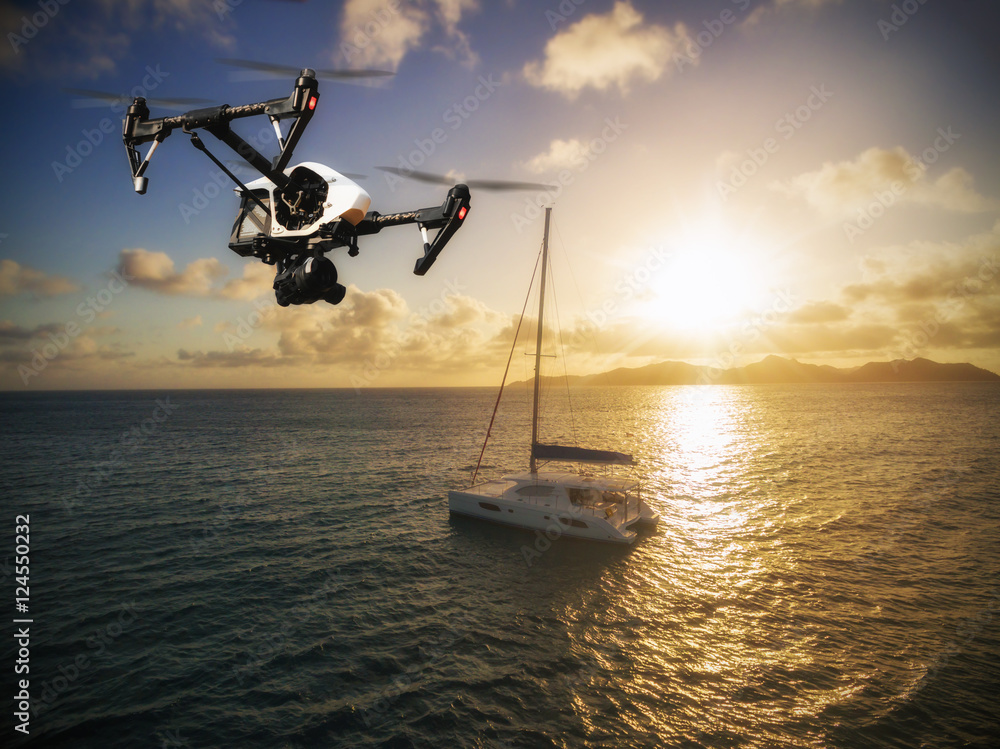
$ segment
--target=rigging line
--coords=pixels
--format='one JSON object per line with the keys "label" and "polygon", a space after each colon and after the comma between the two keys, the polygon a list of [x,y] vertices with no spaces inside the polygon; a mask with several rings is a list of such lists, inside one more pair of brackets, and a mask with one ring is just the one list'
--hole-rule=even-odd
{"label": "rigging line", "polygon": [[577,297],[582,303],[583,297],[580,288],[572,268],[572,264],[568,262],[569,258],[568,252],[557,223],[555,219],[552,222],[558,240],[564,254],[566,260],[565,265],[566,266],[577,293]]}
{"label": "rigging line", "polygon": [[509,369],[511,363],[528,302],[531,296],[531,289],[534,284],[535,277],[541,256],[541,252],[539,252],[529,286],[529,288],[515,334],[508,360],[491,418],[489,423],[485,440],[472,479],[472,484],[474,485],[477,477],[498,409]]}

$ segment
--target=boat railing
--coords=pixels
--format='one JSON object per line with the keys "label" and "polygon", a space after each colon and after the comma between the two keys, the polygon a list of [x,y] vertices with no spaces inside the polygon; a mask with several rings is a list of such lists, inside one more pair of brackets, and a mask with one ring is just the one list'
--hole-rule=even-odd
{"label": "boat railing", "polygon": [[[527,497],[520,500],[537,507],[548,507],[554,509],[556,514],[565,514],[575,517],[585,516],[604,519],[613,524],[627,523],[636,518],[640,513],[640,500],[638,496],[629,493],[619,502],[611,502],[603,500],[596,504],[571,502],[569,510],[557,510],[549,497]],[[498,496],[502,494],[502,490],[497,494],[490,494],[490,496]],[[486,494],[481,488],[479,494]]]}

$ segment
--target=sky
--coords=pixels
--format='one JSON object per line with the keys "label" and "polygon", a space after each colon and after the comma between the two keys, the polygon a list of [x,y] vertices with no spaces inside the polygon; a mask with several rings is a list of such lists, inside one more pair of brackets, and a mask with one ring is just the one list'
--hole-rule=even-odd
{"label": "sky", "polygon": [[[618,1],[351,0],[335,3],[264,0],[0,0],[0,92],[8,103],[2,127],[3,207],[0,217],[0,390],[262,387],[495,386],[503,372],[542,240],[542,206],[552,206],[552,284],[546,302],[547,349],[557,373],[584,374],[669,360],[729,368],[774,355],[841,367],[918,357],[1000,370],[1000,103],[997,93],[999,6],[985,0],[738,0]],[[425,277],[411,273],[423,242],[413,225],[362,238],[360,255],[330,254],[349,293],[341,305],[276,306],[271,288],[274,269],[226,247],[238,204],[229,181],[178,132],[164,142],[149,165],[147,194],[136,195],[119,132],[126,102],[137,95],[240,105],[289,95],[292,76],[254,76],[217,61],[234,58],[319,69],[372,68],[396,72],[382,82],[320,82],[320,102],[291,162],[314,161],[357,175],[380,213],[440,205],[448,187],[391,178],[375,166],[425,170],[460,179],[510,179],[547,184],[545,191],[473,192],[470,216]],[[243,120],[233,128],[273,154],[270,124],[262,118]],[[514,347],[513,377],[528,377],[534,343],[524,336]],[[123,95],[119,103],[90,99],[64,89],[88,89]],[[205,144],[222,159],[233,154],[207,134]],[[153,104],[153,116],[178,114]]]}

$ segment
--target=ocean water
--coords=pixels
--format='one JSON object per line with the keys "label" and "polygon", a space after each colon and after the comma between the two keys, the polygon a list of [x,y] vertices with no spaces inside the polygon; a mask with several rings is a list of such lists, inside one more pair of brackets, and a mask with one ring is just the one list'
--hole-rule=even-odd
{"label": "ocean water", "polygon": [[[493,390],[256,391],[0,394],[0,483],[3,487],[5,621],[2,653],[5,747],[1000,747],[1000,388],[991,384],[831,385],[579,389],[569,406],[557,391],[546,400],[542,437],[633,452],[648,500],[661,512],[661,526],[628,549],[544,536],[448,516],[446,492],[469,481],[495,397]],[[488,476],[526,464],[529,414],[523,389],[504,399],[483,471]],[[30,736],[13,732],[12,713],[15,617],[30,617]],[[30,611],[15,613],[15,515],[30,515]]]}

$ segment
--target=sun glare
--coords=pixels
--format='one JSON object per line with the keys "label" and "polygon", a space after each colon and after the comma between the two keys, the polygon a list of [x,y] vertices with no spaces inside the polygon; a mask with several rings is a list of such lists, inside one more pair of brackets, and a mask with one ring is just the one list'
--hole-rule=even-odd
{"label": "sun glare", "polygon": [[650,287],[652,297],[646,303],[646,315],[661,326],[682,331],[700,331],[713,330],[737,322],[739,317],[752,310],[765,286],[761,271],[753,264],[757,254],[742,240],[737,240],[718,234],[705,233],[667,244],[667,262]]}

